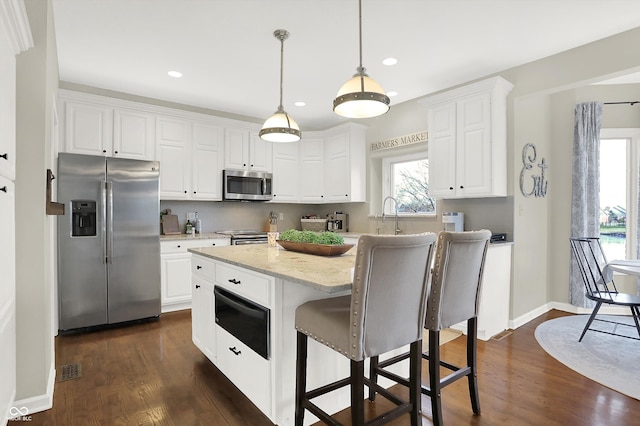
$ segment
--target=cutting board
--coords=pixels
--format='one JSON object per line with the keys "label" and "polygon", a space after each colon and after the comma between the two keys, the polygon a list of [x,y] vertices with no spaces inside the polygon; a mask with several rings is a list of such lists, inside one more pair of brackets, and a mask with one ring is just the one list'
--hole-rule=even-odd
{"label": "cutting board", "polygon": [[178,215],[170,215],[168,214],[163,216],[162,225],[162,231],[164,235],[168,235],[179,234],[181,233],[179,229],[178,220]]}

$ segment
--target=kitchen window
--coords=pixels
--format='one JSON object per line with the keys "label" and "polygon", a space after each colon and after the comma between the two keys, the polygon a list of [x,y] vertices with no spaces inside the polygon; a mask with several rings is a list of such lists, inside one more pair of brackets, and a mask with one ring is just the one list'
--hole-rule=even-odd
{"label": "kitchen window", "polygon": [[634,259],[638,257],[637,243],[638,217],[638,170],[640,166],[638,144],[640,140],[640,129],[601,129],[599,164],[600,173],[600,236],[603,249],[608,260],[619,259]]}
{"label": "kitchen window", "polygon": [[[430,197],[428,192],[429,186],[428,178],[429,162],[425,151],[408,154],[382,158],[382,199],[392,195],[398,202],[398,215],[434,215],[436,211],[436,202],[434,198]],[[393,214],[393,203],[387,203],[385,214]]]}

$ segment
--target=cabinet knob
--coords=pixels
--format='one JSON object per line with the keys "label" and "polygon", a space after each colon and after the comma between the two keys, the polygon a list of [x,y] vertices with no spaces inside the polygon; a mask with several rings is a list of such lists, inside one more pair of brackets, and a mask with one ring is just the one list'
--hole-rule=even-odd
{"label": "cabinet knob", "polygon": [[198,270],[202,269],[202,266],[198,265],[196,267],[197,271]]}
{"label": "cabinet knob", "polygon": [[113,153],[117,154],[120,152],[116,151]]}
{"label": "cabinet knob", "polygon": [[321,195],[320,197],[323,198],[325,196]]}
{"label": "cabinet knob", "polygon": [[104,150],[101,152],[105,153],[108,151]]}
{"label": "cabinet knob", "polygon": [[464,185],[463,187],[461,184],[460,189],[464,189]]}
{"label": "cabinet knob", "polygon": [[212,246],[215,246],[216,244],[217,243],[212,243]]}
{"label": "cabinet knob", "polygon": [[246,167],[246,163],[243,163],[243,167]]}
{"label": "cabinet knob", "polygon": [[453,187],[449,187],[450,191],[451,190],[455,189]]}
{"label": "cabinet knob", "polygon": [[189,192],[186,190],[183,192],[186,194]]}
{"label": "cabinet knob", "polygon": [[197,289],[201,287],[200,285],[196,284],[195,287]]}
{"label": "cabinet knob", "polygon": [[181,245],[177,245],[177,248],[181,248]]}
{"label": "cabinet knob", "polygon": [[1,155],[0,154],[0,158],[5,158],[3,159],[8,160],[8,153],[6,153]]}
{"label": "cabinet knob", "polygon": [[193,194],[196,194],[198,192],[194,191],[193,190]]}
{"label": "cabinet knob", "polygon": [[348,194],[345,194],[345,197],[348,197]]}
{"label": "cabinet knob", "polygon": [[252,164],[249,166],[252,168],[255,166]]}

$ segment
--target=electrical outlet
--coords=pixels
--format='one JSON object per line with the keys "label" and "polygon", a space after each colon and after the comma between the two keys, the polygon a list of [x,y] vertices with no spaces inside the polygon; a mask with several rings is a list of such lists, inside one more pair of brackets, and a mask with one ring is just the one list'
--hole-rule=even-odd
{"label": "electrical outlet", "polygon": [[280,212],[279,214],[278,212],[278,220],[284,220],[284,213]]}

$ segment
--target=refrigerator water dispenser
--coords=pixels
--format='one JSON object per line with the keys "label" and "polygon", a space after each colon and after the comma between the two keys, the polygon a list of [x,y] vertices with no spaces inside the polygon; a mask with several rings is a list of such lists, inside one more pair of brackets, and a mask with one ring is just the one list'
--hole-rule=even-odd
{"label": "refrigerator water dispenser", "polygon": [[72,220],[72,237],[77,237],[96,236],[97,234],[96,217],[96,201],[80,200],[71,200]]}

